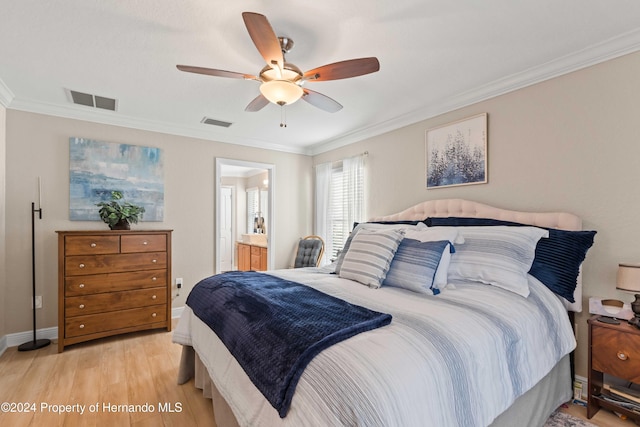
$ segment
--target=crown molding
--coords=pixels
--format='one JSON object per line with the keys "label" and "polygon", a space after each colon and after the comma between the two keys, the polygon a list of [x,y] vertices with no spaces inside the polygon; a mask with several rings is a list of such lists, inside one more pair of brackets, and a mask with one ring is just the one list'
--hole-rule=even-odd
{"label": "crown molding", "polygon": [[307,155],[316,155],[413,124],[461,108],[548,80],[557,77],[635,52],[640,51],[640,29],[638,29],[548,62],[494,81],[487,84],[449,98],[430,103],[432,106],[417,110],[384,122],[349,133],[338,138],[315,144],[308,149]]}
{"label": "crown molding", "polygon": [[9,106],[15,97],[15,96],[1,78],[0,80],[0,105],[4,106],[6,108]]}
{"label": "crown molding", "polygon": [[[116,112],[81,107],[74,105],[61,105],[26,99],[14,98],[7,108],[23,111],[104,124],[187,137],[190,137],[224,143],[247,146],[251,147],[297,154],[307,154],[307,150],[303,147],[293,147],[270,143],[254,138],[237,138],[228,136],[211,129],[208,125],[192,126],[184,126],[152,120],[123,116]],[[200,126],[206,126],[205,130]]]}

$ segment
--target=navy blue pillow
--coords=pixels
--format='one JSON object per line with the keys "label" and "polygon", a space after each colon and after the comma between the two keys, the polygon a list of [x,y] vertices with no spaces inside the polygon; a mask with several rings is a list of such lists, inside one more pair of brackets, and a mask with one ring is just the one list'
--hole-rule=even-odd
{"label": "navy blue pillow", "polygon": [[[577,284],[577,278],[579,274],[579,267],[584,260],[587,252],[593,244],[596,231],[570,231],[541,227],[549,230],[549,237],[540,239],[536,247],[535,257],[529,273],[536,278],[554,292],[571,302],[575,302],[573,295]],[[530,226],[530,225],[507,221],[483,218],[447,217],[432,217],[425,220],[426,226],[496,226],[500,225],[511,226]]]}

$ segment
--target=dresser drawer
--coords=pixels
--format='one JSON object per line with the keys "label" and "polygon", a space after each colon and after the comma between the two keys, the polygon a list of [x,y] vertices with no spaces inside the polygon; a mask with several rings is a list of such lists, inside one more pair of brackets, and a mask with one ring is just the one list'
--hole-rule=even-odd
{"label": "dresser drawer", "polygon": [[166,252],[151,252],[147,253],[119,254],[112,255],[74,256],[65,257],[65,268],[66,276],[97,274],[111,272],[118,272],[164,268],[167,264],[167,256]]}
{"label": "dresser drawer", "polygon": [[69,317],[122,310],[166,303],[167,297],[167,292],[166,287],[145,289],[129,291],[113,292],[65,298],[65,315]]}
{"label": "dresser drawer", "polygon": [[87,276],[74,276],[65,278],[65,297],[84,295],[108,292],[150,288],[167,285],[168,281],[167,269],[158,269],[133,272],[100,274]]}
{"label": "dresser drawer", "polygon": [[73,255],[109,254],[120,252],[120,236],[87,235],[81,236],[65,236],[65,248],[64,252],[66,256]]}
{"label": "dresser drawer", "polygon": [[166,251],[167,247],[167,240],[165,235],[147,234],[149,235],[121,235],[121,253],[158,252]]}
{"label": "dresser drawer", "polygon": [[636,339],[630,339],[629,334],[600,326],[599,328],[592,328],[591,345],[598,350],[592,352],[592,369],[598,371],[604,372],[636,383],[640,383],[640,340]]}
{"label": "dresser drawer", "polygon": [[129,327],[166,321],[167,315],[167,307],[166,304],[105,313],[74,317],[66,319],[65,326],[65,338],[69,338],[96,333],[110,331]]}

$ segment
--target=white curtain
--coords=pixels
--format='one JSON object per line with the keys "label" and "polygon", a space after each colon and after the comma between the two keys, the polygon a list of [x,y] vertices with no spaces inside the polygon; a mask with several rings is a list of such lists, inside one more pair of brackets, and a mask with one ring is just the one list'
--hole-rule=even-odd
{"label": "white curtain", "polygon": [[315,233],[325,239],[325,251],[321,265],[327,264],[336,251],[341,249],[355,222],[361,222],[365,220],[364,203],[364,154],[333,163],[324,163],[316,166],[315,217]]}
{"label": "white curtain", "polygon": [[315,170],[316,189],[315,194],[315,216],[314,220],[315,228],[314,234],[323,238],[325,242],[325,249],[323,257],[320,264],[321,266],[327,264],[333,247],[333,242],[331,230],[330,208],[331,198],[331,182],[332,164],[329,162],[316,165]]}
{"label": "white curtain", "polygon": [[365,220],[364,203],[364,155],[353,156],[342,160],[343,170],[343,211],[344,217],[343,226],[346,227],[344,234],[346,237],[351,232],[354,222],[361,222]]}

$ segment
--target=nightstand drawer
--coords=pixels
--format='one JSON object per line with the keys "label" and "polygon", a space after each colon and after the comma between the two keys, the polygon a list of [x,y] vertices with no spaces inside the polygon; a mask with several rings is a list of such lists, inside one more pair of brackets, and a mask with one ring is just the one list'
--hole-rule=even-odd
{"label": "nightstand drawer", "polygon": [[617,377],[626,379],[635,383],[640,383],[640,340],[634,339],[629,334],[608,328],[601,327],[592,329],[592,347],[598,351],[592,351],[592,369],[610,374]]}

